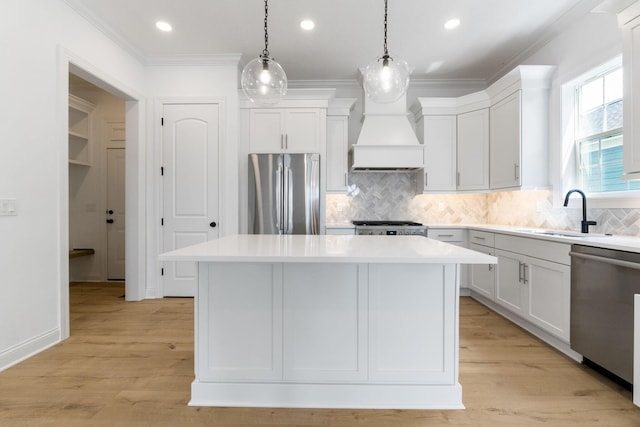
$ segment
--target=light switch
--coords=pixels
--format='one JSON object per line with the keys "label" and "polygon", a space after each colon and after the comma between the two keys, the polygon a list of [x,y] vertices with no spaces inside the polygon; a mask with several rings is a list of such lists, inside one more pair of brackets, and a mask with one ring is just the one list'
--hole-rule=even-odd
{"label": "light switch", "polygon": [[17,200],[15,199],[0,199],[0,216],[13,216],[17,215]]}

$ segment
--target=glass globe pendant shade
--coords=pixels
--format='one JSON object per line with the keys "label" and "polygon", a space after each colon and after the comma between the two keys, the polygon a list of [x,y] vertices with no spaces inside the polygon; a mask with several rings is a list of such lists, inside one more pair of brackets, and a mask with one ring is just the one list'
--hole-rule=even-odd
{"label": "glass globe pendant shade", "polygon": [[363,78],[363,84],[365,92],[370,99],[377,103],[391,103],[401,98],[407,90],[410,78],[410,71],[407,62],[399,58],[393,58],[386,55],[373,61],[366,67]]}
{"label": "glass globe pendant shade", "polygon": [[242,72],[241,79],[241,87],[249,99],[258,105],[267,106],[275,105],[283,98],[287,90],[287,77],[282,67],[272,58],[261,56],[247,63]]}

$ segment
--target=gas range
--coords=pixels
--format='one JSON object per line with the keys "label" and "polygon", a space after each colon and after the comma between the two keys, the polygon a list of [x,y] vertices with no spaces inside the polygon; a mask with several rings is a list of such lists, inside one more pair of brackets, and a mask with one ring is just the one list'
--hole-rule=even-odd
{"label": "gas range", "polygon": [[427,227],[420,223],[409,221],[399,221],[359,220],[355,220],[351,222],[355,225],[355,231],[357,235],[418,235],[426,237],[427,235]]}

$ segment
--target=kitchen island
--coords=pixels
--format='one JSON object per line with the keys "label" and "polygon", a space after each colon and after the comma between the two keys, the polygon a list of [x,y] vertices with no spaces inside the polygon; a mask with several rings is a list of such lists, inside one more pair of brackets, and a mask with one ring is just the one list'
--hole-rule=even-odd
{"label": "kitchen island", "polygon": [[195,379],[192,384],[190,406],[240,406],[273,407],[463,409],[461,386],[458,382],[458,286],[459,264],[493,264],[497,259],[487,255],[419,236],[234,235],[160,255],[163,261],[194,261],[198,263],[198,283],[195,301]]}

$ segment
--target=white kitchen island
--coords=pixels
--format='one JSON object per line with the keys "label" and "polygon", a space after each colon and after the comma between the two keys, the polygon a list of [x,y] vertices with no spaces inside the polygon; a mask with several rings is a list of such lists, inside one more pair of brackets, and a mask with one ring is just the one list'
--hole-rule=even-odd
{"label": "white kitchen island", "polygon": [[245,406],[266,407],[463,409],[461,386],[458,382],[458,278],[459,264],[491,264],[497,261],[494,257],[423,237],[413,236],[235,235],[163,254],[161,261],[197,261],[199,278],[195,300],[195,379],[192,384],[190,406]]}

